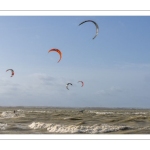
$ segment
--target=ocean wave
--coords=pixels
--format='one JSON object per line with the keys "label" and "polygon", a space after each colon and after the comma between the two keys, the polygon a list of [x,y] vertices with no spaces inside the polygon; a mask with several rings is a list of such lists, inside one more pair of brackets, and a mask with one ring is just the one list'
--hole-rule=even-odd
{"label": "ocean wave", "polygon": [[0,122],[0,130],[5,130],[7,126],[7,124],[1,124]]}
{"label": "ocean wave", "polygon": [[48,124],[40,122],[34,122],[28,126],[32,129],[45,129],[50,133],[78,133],[95,134],[104,133],[113,132],[121,130],[126,130],[131,128],[127,126],[116,126],[104,124],[98,125],[96,124],[91,126],[77,125],[68,125],[54,124],[52,123]]}
{"label": "ocean wave", "polygon": [[102,111],[89,111],[89,113],[94,113],[100,115],[114,114],[123,115],[145,115],[148,113],[146,112],[114,112],[104,111],[100,112]]}
{"label": "ocean wave", "polygon": [[144,115],[148,113],[145,112],[136,112],[131,114],[140,115]]}
{"label": "ocean wave", "polygon": [[15,113],[12,111],[6,111],[2,112],[0,116],[1,116],[0,119],[11,118],[25,117],[26,116],[22,113],[17,112]]}
{"label": "ocean wave", "polygon": [[92,113],[99,115],[104,115],[115,114],[115,112],[105,111],[91,111],[91,110],[87,112]]}
{"label": "ocean wave", "polygon": [[72,117],[65,117],[64,120],[82,120],[82,118]]}
{"label": "ocean wave", "polygon": [[44,113],[48,111],[26,111],[28,112],[32,112],[35,113],[33,112],[38,113]]}
{"label": "ocean wave", "polygon": [[114,112],[94,112],[97,114],[101,115],[110,114],[114,114]]}
{"label": "ocean wave", "polygon": [[148,113],[144,112],[118,112],[115,114],[122,115],[146,115]]}
{"label": "ocean wave", "polygon": [[22,112],[23,114],[24,110],[20,109],[16,110],[19,112]]}

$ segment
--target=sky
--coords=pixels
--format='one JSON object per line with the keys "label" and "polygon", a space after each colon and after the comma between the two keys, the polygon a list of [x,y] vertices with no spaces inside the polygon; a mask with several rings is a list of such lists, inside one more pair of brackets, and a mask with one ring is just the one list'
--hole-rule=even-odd
{"label": "sky", "polygon": [[[39,106],[62,107],[111,107],[144,108],[150,108],[150,33],[150,16],[0,16],[0,57],[0,106]],[[85,23],[79,26],[80,23],[86,20],[93,20],[99,25],[99,32],[97,36],[94,40],[92,39],[95,35],[96,31],[95,25],[90,22]],[[49,53],[47,51],[53,48],[56,48],[62,51],[62,60],[58,63],[59,57],[58,53],[53,52]],[[15,74],[12,78],[10,71],[6,72],[7,69],[13,69]],[[66,88],[66,84],[69,82],[74,85],[70,86],[68,91]],[[78,81],[83,81],[85,86],[81,87],[81,85]]]}

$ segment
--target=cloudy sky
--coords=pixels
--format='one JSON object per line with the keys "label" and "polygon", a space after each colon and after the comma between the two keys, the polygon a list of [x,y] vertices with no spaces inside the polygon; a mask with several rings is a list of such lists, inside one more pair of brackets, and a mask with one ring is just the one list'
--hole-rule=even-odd
{"label": "cloudy sky", "polygon": [[[133,107],[150,108],[150,33],[150,16],[0,16],[0,57],[0,106],[52,106],[75,107]],[[81,22],[86,20],[94,20],[99,26],[99,34],[94,40],[92,39],[96,33],[96,29],[94,24],[90,22],[78,26]],[[59,56],[56,52],[47,53],[50,48],[57,48],[61,50],[62,54],[62,59],[58,64]],[[10,71],[6,72],[7,69],[14,69],[15,74],[12,78]],[[66,89],[66,83],[71,82],[74,86],[69,86],[69,90]],[[82,88],[80,83],[77,82],[81,80],[85,83]]]}

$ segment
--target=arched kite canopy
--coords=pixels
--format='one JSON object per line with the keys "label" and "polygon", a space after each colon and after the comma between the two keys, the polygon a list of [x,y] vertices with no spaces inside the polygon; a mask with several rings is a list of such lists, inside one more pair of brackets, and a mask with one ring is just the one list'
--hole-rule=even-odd
{"label": "arched kite canopy", "polygon": [[53,51],[58,53],[60,57],[61,58],[57,61],[59,62],[60,61],[62,57],[62,53],[59,49],[53,48],[54,49],[50,49],[48,52],[48,53]]}
{"label": "arched kite canopy", "polygon": [[12,78],[14,74],[14,70],[12,69],[7,69],[6,72],[10,70],[11,72],[11,76]]}
{"label": "arched kite canopy", "polygon": [[82,83],[81,87],[85,86],[84,85],[84,82],[82,81],[77,81]]}
{"label": "arched kite canopy", "polygon": [[96,28],[96,35],[92,38],[95,39],[95,38],[98,34],[99,30],[99,28],[98,24],[94,21],[90,20],[87,20],[82,22],[79,24],[79,26],[87,22],[91,22],[95,24]]}
{"label": "arched kite canopy", "polygon": [[69,90],[68,86],[73,84],[71,83],[67,83],[66,86],[67,89]]}

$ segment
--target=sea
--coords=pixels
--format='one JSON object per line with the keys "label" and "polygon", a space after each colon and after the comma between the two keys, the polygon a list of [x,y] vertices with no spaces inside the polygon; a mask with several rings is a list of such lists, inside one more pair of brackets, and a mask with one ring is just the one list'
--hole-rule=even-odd
{"label": "sea", "polygon": [[0,134],[150,134],[150,109],[141,109],[129,108],[131,109],[123,108],[78,108],[44,107],[0,107]]}

